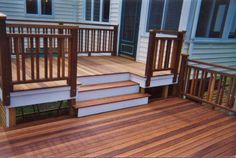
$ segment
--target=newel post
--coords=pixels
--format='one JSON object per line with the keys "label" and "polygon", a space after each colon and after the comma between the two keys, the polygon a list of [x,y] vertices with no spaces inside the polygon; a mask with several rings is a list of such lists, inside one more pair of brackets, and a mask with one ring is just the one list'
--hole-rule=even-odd
{"label": "newel post", "polygon": [[76,104],[76,99],[75,99],[77,92],[77,52],[78,36],[78,32],[79,28],[72,28],[71,31],[71,40],[70,47],[71,49],[69,55],[69,60],[68,77],[68,83],[70,87],[70,95],[71,99],[69,101],[70,111],[70,115],[74,116],[75,115],[75,111],[72,106]]}
{"label": "newel post", "polygon": [[147,54],[146,63],[145,75],[147,79],[146,80],[146,86],[150,86],[151,78],[153,74],[153,60],[154,56],[155,42],[156,32],[154,30],[150,30],[149,33],[149,37],[148,50]]}
{"label": "newel post", "polygon": [[71,44],[71,52],[69,62],[70,62],[69,73],[69,82],[71,89],[71,97],[75,97],[77,92],[77,51],[78,35],[78,29],[74,28],[71,31],[71,37],[72,35]]}
{"label": "newel post", "polygon": [[0,13],[0,87],[2,91],[2,101],[3,105],[7,106],[10,105],[10,93],[12,90],[12,83],[11,64],[11,59],[9,41],[6,31],[6,15]]}
{"label": "newel post", "polygon": [[117,46],[118,42],[117,44],[118,38],[118,25],[115,25],[114,28],[114,36],[113,45],[113,49],[112,56],[116,56],[117,54]]}
{"label": "newel post", "polygon": [[189,81],[186,81],[184,77],[185,77],[185,72],[187,65],[189,55],[187,54],[182,54],[181,56],[181,60],[180,71],[178,81],[178,90],[177,92],[179,97],[183,98],[185,89],[185,83]]}
{"label": "newel post", "polygon": [[178,32],[177,36],[178,40],[178,42],[176,54],[176,58],[174,64],[174,70],[172,72],[174,75],[173,82],[176,82],[179,69],[180,62],[179,64],[182,49],[184,41],[184,37],[186,33],[186,31],[181,31],[183,32]]}

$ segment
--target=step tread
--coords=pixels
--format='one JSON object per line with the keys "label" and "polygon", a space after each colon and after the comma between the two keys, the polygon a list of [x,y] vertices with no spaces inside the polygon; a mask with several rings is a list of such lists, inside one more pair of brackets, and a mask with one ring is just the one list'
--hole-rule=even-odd
{"label": "step tread", "polygon": [[138,85],[138,83],[131,81],[121,81],[119,82],[114,82],[108,83],[98,84],[88,85],[84,85],[80,86],[80,90],[78,91],[82,92],[91,91],[105,89],[115,88],[122,87],[126,87],[131,86]]}
{"label": "step tread", "polygon": [[151,96],[149,94],[137,93],[134,94],[122,95],[117,96],[109,97],[98,99],[88,100],[84,101],[80,101],[76,102],[76,104],[72,107],[77,108],[83,108],[87,107],[100,105],[105,104],[113,103],[117,102],[130,100],[135,99],[147,97]]}

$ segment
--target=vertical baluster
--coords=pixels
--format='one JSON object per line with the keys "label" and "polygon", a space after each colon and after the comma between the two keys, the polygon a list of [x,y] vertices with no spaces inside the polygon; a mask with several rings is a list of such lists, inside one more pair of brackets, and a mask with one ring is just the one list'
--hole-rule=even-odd
{"label": "vertical baluster", "polygon": [[154,42],[154,48],[153,61],[153,65],[152,70],[155,70],[157,67],[157,59],[159,48],[158,50],[159,45],[157,44],[159,44],[159,40],[157,39],[155,39]]}
{"label": "vertical baluster", "polygon": [[60,72],[61,70],[61,40],[58,36],[57,41],[57,50],[58,48],[57,53],[58,51],[57,58],[57,78],[60,78],[61,74]]}
{"label": "vertical baluster", "polygon": [[40,78],[40,58],[39,60],[40,56],[40,38],[38,37],[36,37],[36,77],[38,81]]}
{"label": "vertical baluster", "polygon": [[44,39],[43,37],[43,41],[44,45],[43,43],[44,47],[43,45],[44,49],[44,66],[45,64],[44,70],[45,74],[44,75],[47,80],[48,78],[48,39],[46,36]]}
{"label": "vertical baluster", "polygon": [[220,74],[220,78],[218,82],[217,89],[217,93],[216,97],[215,104],[219,104],[220,96],[221,91],[222,87],[223,76]]}
{"label": "vertical baluster", "polygon": [[172,40],[167,40],[166,54],[164,64],[164,68],[169,68],[169,61],[170,57],[171,49]]}
{"label": "vertical baluster", "polygon": [[51,80],[52,78],[53,80],[53,47],[52,49],[53,45],[53,40],[50,36],[49,41],[49,70],[50,76],[49,74]]}
{"label": "vertical baluster", "polygon": [[197,95],[197,87],[199,82],[198,78],[199,74],[199,69],[197,67],[196,72],[195,80],[193,94],[196,95]]}
{"label": "vertical baluster", "polygon": [[35,75],[34,66],[35,65],[34,62],[34,57],[35,59],[34,54],[34,38],[32,37],[30,37],[30,49],[31,63],[31,79],[34,80],[35,79]]}
{"label": "vertical baluster", "polygon": [[26,62],[25,59],[25,53],[24,49],[25,51],[24,44],[25,44],[24,41],[24,37],[21,37],[21,56],[22,60],[21,58],[22,64],[22,80],[25,81],[26,79],[26,75],[25,62]]}
{"label": "vertical baluster", "polygon": [[186,80],[186,85],[185,94],[188,94],[189,90],[190,81],[191,73],[191,67],[189,66],[187,66],[187,73],[186,77],[187,75]]}
{"label": "vertical baluster", "polygon": [[101,52],[101,30],[98,30],[98,38],[97,36],[98,40],[98,47],[97,45],[98,49],[97,47],[98,52]]}
{"label": "vertical baluster", "polygon": [[160,44],[160,49],[158,63],[158,69],[162,69],[164,54],[165,40],[159,40],[161,41]]}
{"label": "vertical baluster", "polygon": [[[61,41],[61,50],[62,64],[62,76],[64,79],[65,75],[65,38],[62,38]],[[75,53],[77,54],[76,51]]]}
{"label": "vertical baluster", "polygon": [[19,49],[19,39],[20,38],[16,37],[14,39],[14,46],[16,57],[16,69],[17,77],[17,81],[20,81],[20,64]]}
{"label": "vertical baluster", "polygon": [[232,98],[231,94],[232,96],[232,90],[234,86],[233,83],[234,85],[234,78],[230,77],[229,78],[230,80],[228,93],[227,97],[227,101],[226,105],[231,108],[232,104],[231,106],[231,96]]}

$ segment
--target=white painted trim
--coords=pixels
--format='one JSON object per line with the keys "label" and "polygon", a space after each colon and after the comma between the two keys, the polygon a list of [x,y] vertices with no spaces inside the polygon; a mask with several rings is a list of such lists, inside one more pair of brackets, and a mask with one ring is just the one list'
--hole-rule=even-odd
{"label": "white painted trim", "polygon": [[186,31],[187,29],[187,27],[189,20],[190,15],[191,7],[192,0],[183,0],[183,3],[181,13],[179,26],[178,30],[181,31]]}
{"label": "white painted trim", "polygon": [[200,11],[201,5],[202,0],[197,0],[195,6],[196,4],[196,9],[195,9],[193,22],[191,36],[190,40],[194,39],[196,34],[197,26],[199,18]]}
{"label": "white painted trim", "polygon": [[70,96],[70,90],[68,87],[67,89],[63,89],[56,91],[49,89],[49,91],[45,91],[43,92],[40,90],[35,90],[32,94],[32,91],[18,92],[11,93],[10,103],[11,103],[10,107],[17,107],[30,105],[46,103],[59,101],[72,99]]}
{"label": "white painted trim", "polygon": [[148,97],[143,97],[145,98],[139,98],[125,101],[121,101],[119,102],[106,104],[95,106],[88,107],[86,108],[82,108],[78,109],[78,117],[88,116],[90,115],[102,113],[117,110],[127,108],[143,105],[146,105],[148,102]]}
{"label": "white painted trim", "polygon": [[7,107],[5,106],[6,120],[6,126],[8,129],[10,125],[9,122],[9,107]]}
{"label": "white painted trim", "polygon": [[3,96],[2,97],[3,93],[2,95],[2,89],[0,87],[0,102],[2,100]]}
{"label": "white painted trim", "polygon": [[104,75],[94,76],[78,77],[77,81],[82,84],[85,85],[97,84],[101,83],[116,82],[122,81],[126,81],[130,79],[130,73],[121,73],[119,74],[110,74]]}
{"label": "white painted trim", "polygon": [[234,21],[234,19],[233,19],[236,13],[236,0],[230,0],[229,6],[226,19],[225,22],[223,33],[222,38],[227,39],[228,39],[228,37],[230,33],[230,31]]}

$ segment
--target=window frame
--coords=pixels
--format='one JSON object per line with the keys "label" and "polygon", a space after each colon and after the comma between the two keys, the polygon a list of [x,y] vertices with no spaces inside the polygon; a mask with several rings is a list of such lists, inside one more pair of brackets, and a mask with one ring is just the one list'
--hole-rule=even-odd
{"label": "window frame", "polygon": [[[164,0],[163,11],[162,19],[161,24],[161,29],[165,26],[166,18],[167,15],[166,10],[168,9],[168,5],[169,1],[172,1],[170,0]],[[149,0],[146,9],[147,7],[146,18],[144,30],[144,34],[147,35],[148,35],[149,31],[147,29],[149,22],[150,6],[151,0]],[[178,29],[179,31],[179,28],[181,20],[181,16],[184,3],[184,0],[182,0],[183,2],[182,1],[182,6],[180,16]],[[168,36],[172,37],[174,35],[166,35],[164,36]]]}
{"label": "window frame", "polygon": [[103,6],[104,0],[100,0],[100,4],[99,21],[94,21],[94,0],[91,0],[91,17],[90,19],[92,20],[86,20],[86,0],[83,0],[84,4],[84,8],[83,15],[84,15],[83,20],[87,22],[96,23],[110,23],[111,9],[111,2],[110,0],[109,13],[109,18],[108,22],[104,22],[103,19]]}
{"label": "window frame", "polygon": [[25,13],[25,17],[30,17],[34,18],[37,17],[54,18],[54,0],[51,0],[52,4],[51,6],[52,8],[51,12],[53,13],[51,14],[52,15],[42,14],[42,9],[41,0],[37,0],[37,14],[35,14],[27,13],[27,5],[26,0],[24,0],[25,5],[24,6]]}
{"label": "window frame", "polygon": [[194,31],[194,40],[198,42],[199,41],[204,41],[219,42],[221,41],[236,42],[236,38],[229,38],[229,34],[232,26],[233,24],[233,20],[234,14],[231,14],[235,12],[236,12],[236,0],[230,0],[228,10],[226,16],[225,22],[222,34],[222,37],[197,37],[196,32],[197,34],[198,23],[201,10],[201,5],[203,0],[199,0],[198,4],[197,4],[199,8],[197,15],[197,17],[195,19],[196,25]]}

